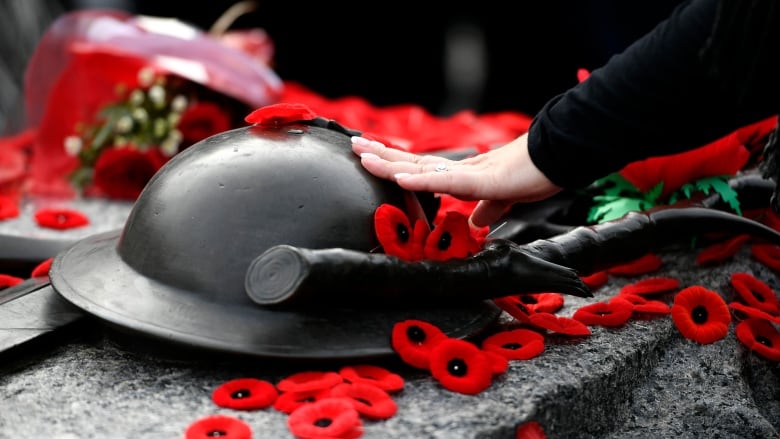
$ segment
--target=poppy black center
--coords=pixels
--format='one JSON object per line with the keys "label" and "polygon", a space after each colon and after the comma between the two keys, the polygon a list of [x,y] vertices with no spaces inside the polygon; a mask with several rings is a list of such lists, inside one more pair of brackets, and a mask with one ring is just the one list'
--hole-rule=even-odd
{"label": "poppy black center", "polygon": [[698,324],[702,324],[707,322],[708,314],[707,309],[703,306],[698,306],[693,309],[691,314],[694,322]]}
{"label": "poppy black center", "polygon": [[437,243],[437,247],[441,250],[443,251],[448,249],[451,245],[452,241],[452,237],[450,233],[448,232],[444,232],[440,237]]}
{"label": "poppy black center", "polygon": [[227,436],[227,432],[226,432],[222,430],[211,430],[213,431],[209,431],[206,435],[208,437],[220,437]]}
{"label": "poppy black center", "polygon": [[241,389],[236,391],[231,394],[231,398],[236,399],[241,399],[249,397],[252,393],[247,389]]}
{"label": "poppy black center", "polygon": [[372,406],[372,402],[369,400],[364,398],[360,398],[358,397],[354,399],[368,406]]}
{"label": "poppy black center", "polygon": [[316,401],[316,398],[313,396],[307,396],[296,400],[297,402],[306,403],[311,403]]}
{"label": "poppy black center", "polygon": [[530,315],[531,313],[528,308],[523,305],[519,303],[516,303],[515,306],[518,309],[522,312],[527,315]]}
{"label": "poppy black center", "polygon": [[408,229],[404,224],[400,223],[396,225],[396,233],[400,241],[404,243],[408,242],[410,238],[410,234]]}
{"label": "poppy black center", "polygon": [[603,316],[610,315],[611,313],[611,311],[599,311],[595,313],[597,314],[595,315]]}
{"label": "poppy black center", "polygon": [[773,345],[772,341],[766,337],[762,336],[758,335],[760,336],[756,336],[756,341],[761,344],[770,347],[774,346]]}
{"label": "poppy black center", "polygon": [[414,342],[421,343],[425,341],[426,335],[424,330],[418,326],[410,326],[407,330],[407,335],[408,339]]}
{"label": "poppy black center", "polygon": [[325,428],[331,425],[333,421],[329,418],[318,418],[314,423],[314,425],[321,428]]}
{"label": "poppy black center", "polygon": [[462,377],[466,375],[468,371],[468,367],[465,361],[456,357],[448,362],[447,368],[451,375],[459,377]]}
{"label": "poppy black center", "polygon": [[501,346],[505,349],[516,350],[522,348],[522,346],[520,343],[514,342],[510,342],[512,343],[507,343]]}
{"label": "poppy black center", "polygon": [[759,293],[755,291],[751,291],[752,294],[758,301],[763,303],[765,300],[764,296]]}
{"label": "poppy black center", "polygon": [[538,303],[538,302],[535,297],[528,295],[521,295],[519,300],[523,303],[528,304],[534,304]]}

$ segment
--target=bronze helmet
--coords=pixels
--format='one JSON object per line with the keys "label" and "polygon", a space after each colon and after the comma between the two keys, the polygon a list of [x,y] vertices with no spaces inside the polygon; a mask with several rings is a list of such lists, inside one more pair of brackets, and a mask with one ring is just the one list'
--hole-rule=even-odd
{"label": "bronze helmet", "polygon": [[255,356],[300,359],[377,357],[392,354],[390,339],[393,323],[408,319],[428,320],[453,337],[465,338],[480,331],[497,317],[500,311],[490,302],[462,306],[373,308],[344,306],[278,309],[264,308],[250,300],[243,285],[251,261],[273,245],[286,244],[308,248],[344,248],[366,252],[381,251],[373,229],[373,212],[382,202],[402,207],[413,217],[424,214],[416,195],[366,172],[350,149],[352,132],[331,121],[319,119],[273,127],[255,125],[217,134],[196,144],[176,155],[151,179],[135,203],[123,228],[83,239],[55,257],[50,274],[52,285],[68,301],[114,326],[160,339],[198,348]]}

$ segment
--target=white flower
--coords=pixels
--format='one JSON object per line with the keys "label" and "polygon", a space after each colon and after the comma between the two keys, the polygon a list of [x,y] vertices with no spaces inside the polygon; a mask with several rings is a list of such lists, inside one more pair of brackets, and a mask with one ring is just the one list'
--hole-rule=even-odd
{"label": "white flower", "polygon": [[134,124],[133,120],[130,116],[124,115],[117,120],[116,125],[116,131],[119,133],[129,133],[132,129]]}
{"label": "white flower", "polygon": [[151,86],[154,80],[154,69],[146,67],[139,70],[138,77],[138,81],[140,86],[145,88]]}
{"label": "white flower", "polygon": [[80,152],[83,147],[83,142],[81,138],[77,136],[67,136],[64,141],[64,148],[67,155],[72,156],[77,156]]}
{"label": "white flower", "polygon": [[177,113],[182,113],[187,108],[188,102],[186,97],[182,95],[176,95],[173,99],[171,105],[173,111]]}
{"label": "white flower", "polygon": [[155,84],[149,90],[148,95],[149,93],[149,98],[154,105],[160,108],[165,104],[166,95],[166,91],[162,86]]}

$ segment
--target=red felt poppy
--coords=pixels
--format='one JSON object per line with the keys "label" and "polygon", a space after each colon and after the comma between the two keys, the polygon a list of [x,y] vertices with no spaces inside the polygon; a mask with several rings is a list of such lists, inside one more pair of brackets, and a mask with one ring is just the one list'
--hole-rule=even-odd
{"label": "red felt poppy", "polygon": [[428,237],[426,237],[424,247],[424,258],[433,260],[444,261],[457,258],[465,258],[480,252],[482,243],[477,240],[472,234],[472,229],[468,222],[468,217],[461,213],[456,211],[449,211],[444,213],[443,219],[435,225]]}
{"label": "red felt poppy", "polygon": [[519,295],[512,295],[514,296],[509,296],[493,299],[493,301],[497,306],[520,322],[523,323],[530,323],[530,315],[534,313],[532,310],[527,307],[525,303],[523,303]]}
{"label": "red felt poppy", "polygon": [[344,366],[338,372],[346,382],[357,384],[361,383],[373,385],[388,392],[396,392],[402,390],[404,386],[404,380],[400,375],[393,373],[382,367],[368,364],[363,364],[359,365]]}
{"label": "red felt poppy", "polygon": [[212,400],[217,406],[239,410],[254,410],[263,409],[272,406],[278,396],[278,392],[275,386],[271,382],[253,378],[239,378],[224,383],[217,387],[212,393]]}
{"label": "red felt poppy", "polygon": [[300,103],[277,103],[257,108],[244,118],[247,123],[265,126],[283,126],[300,121],[313,120],[319,116],[308,106]]}
{"label": "red felt poppy", "polygon": [[424,369],[429,369],[430,363],[431,352],[433,348],[448,337],[436,326],[424,321],[410,319],[395,324],[392,331],[391,338],[391,344],[393,349],[405,363],[417,368]]}
{"label": "red felt poppy", "polygon": [[564,304],[564,298],[562,294],[553,292],[540,292],[542,293],[523,294],[517,296],[518,300],[526,306],[530,312],[543,312],[554,313],[560,310]]}
{"label": "red felt poppy", "polygon": [[80,212],[75,210],[63,208],[46,208],[38,210],[35,214],[34,217],[38,225],[42,227],[63,230],[73,228],[81,227],[89,224],[89,220],[87,216]]}
{"label": "red felt poppy", "polygon": [[193,423],[189,425],[185,432],[185,439],[211,439],[217,437],[227,439],[252,439],[252,431],[248,424],[237,418],[224,415],[211,415],[199,419]]}
{"label": "red felt poppy", "polygon": [[14,286],[20,284],[25,280],[22,278],[5,274],[0,274],[0,289]]}
{"label": "red felt poppy", "polygon": [[423,247],[425,239],[430,232],[429,225],[419,218],[413,227],[406,213],[398,207],[388,204],[381,204],[374,212],[374,225],[377,238],[385,253],[409,261],[421,260],[424,254]]}
{"label": "red felt poppy", "polygon": [[18,205],[17,197],[12,196],[0,195],[0,220],[15,218],[19,216],[20,212]]}
{"label": "red felt poppy", "polygon": [[488,388],[492,382],[493,368],[491,359],[475,345],[465,340],[454,338],[449,338],[437,344],[431,352],[430,367],[431,374],[444,388],[456,392],[471,395],[477,394]]}
{"label": "red felt poppy", "polygon": [[594,273],[587,276],[581,276],[581,280],[590,288],[593,290],[606,284],[609,279],[609,274],[605,271],[599,271]]}
{"label": "red felt poppy", "polygon": [[355,408],[360,414],[372,419],[387,419],[395,415],[397,411],[397,405],[387,392],[371,384],[360,382],[356,383],[342,383],[333,388],[331,393],[332,397],[343,397],[351,400]]}
{"label": "red felt poppy", "polygon": [[281,412],[289,414],[301,406],[319,401],[330,397],[332,388],[318,390],[295,392],[284,392],[279,395],[273,405],[274,409]]}
{"label": "red felt poppy", "polygon": [[661,258],[655,254],[651,253],[648,253],[643,256],[624,264],[617,265],[606,270],[608,274],[618,276],[635,276],[654,272],[661,268],[663,262]]}
{"label": "red felt poppy", "polygon": [[643,296],[663,293],[677,289],[680,285],[680,281],[674,278],[658,276],[643,279],[636,282],[624,285],[618,294],[635,295]]}
{"label": "red felt poppy", "polygon": [[780,271],[780,246],[764,243],[758,243],[750,246],[750,251],[753,258],[763,264],[767,267],[775,271]]}
{"label": "red felt poppy", "polygon": [[700,286],[696,285],[685,288],[676,294],[671,310],[672,319],[679,332],[686,338],[702,344],[709,344],[724,338],[728,332],[728,328],[731,321],[731,316],[728,307],[721,296],[717,293]]}
{"label": "red felt poppy", "polygon": [[509,366],[509,360],[504,356],[497,352],[489,351],[483,349],[482,352],[487,356],[491,363],[491,370],[493,374],[498,374],[505,373]]}
{"label": "red felt poppy", "polygon": [[780,324],[780,316],[772,315],[754,307],[737,302],[731,302],[727,305],[732,309],[737,311],[742,314],[737,314],[737,317],[746,316],[749,318],[756,318],[769,321]]}
{"label": "red felt poppy", "polygon": [[622,293],[614,297],[609,301],[618,300],[622,300],[627,301],[633,305],[633,312],[637,313],[658,314],[668,314],[671,312],[671,308],[666,303],[656,300],[649,300],[642,296],[635,294]]}
{"label": "red felt poppy", "polygon": [[577,78],[578,82],[584,82],[590,75],[590,71],[584,68],[580,68],[578,69],[577,70]]}
{"label": "red felt poppy", "polygon": [[771,324],[764,320],[754,318],[750,318],[737,324],[735,331],[738,340],[749,349],[755,352],[765,358],[775,362],[780,362],[780,332]]}
{"label": "red felt poppy", "polygon": [[48,276],[49,271],[54,258],[52,257],[45,260],[33,268],[31,273],[31,277],[41,277]]}
{"label": "red felt poppy", "polygon": [[516,329],[512,330],[499,332],[485,338],[481,345],[482,349],[486,351],[495,352],[503,356],[509,360],[527,360],[535,357],[541,354],[544,350],[544,337],[540,334],[532,330],[526,329]]}
{"label": "red felt poppy", "polygon": [[590,335],[591,332],[587,325],[575,319],[563,316],[559,316],[549,313],[534,313],[529,316],[529,323],[536,327],[549,330],[549,331],[566,335],[579,336]]}
{"label": "red felt poppy", "polygon": [[157,148],[152,148],[142,151],[134,147],[124,147],[120,148],[108,148],[102,152],[95,163],[93,181],[94,189],[98,193],[113,199],[136,200],[148,182],[164,164],[167,160]]}
{"label": "red felt poppy", "polygon": [[746,234],[740,234],[720,242],[718,242],[702,249],[696,256],[696,263],[701,266],[708,265],[714,265],[722,263],[728,260],[734,256],[750,238],[750,236]]}
{"label": "red felt poppy", "polygon": [[301,439],[314,439],[329,438],[352,439],[362,436],[363,428],[358,412],[355,408],[351,399],[347,398],[336,398],[330,397],[298,408],[290,414],[287,421],[288,427],[294,436]]}
{"label": "red felt poppy", "polygon": [[336,372],[328,371],[303,371],[291,375],[280,380],[276,386],[281,392],[302,392],[329,389],[343,382],[343,377]]}
{"label": "red felt poppy", "polygon": [[541,426],[538,422],[534,421],[529,421],[522,424],[518,425],[515,431],[515,439],[546,439],[546,434]]}
{"label": "red felt poppy", "polygon": [[773,315],[780,315],[780,302],[774,290],[767,284],[749,273],[743,272],[736,272],[731,274],[731,283],[741,298],[749,305]]}
{"label": "red felt poppy", "polygon": [[586,305],[579,308],[573,313],[572,318],[587,325],[593,326],[597,325],[611,327],[623,326],[631,317],[633,310],[633,304],[626,300],[612,300],[608,302],[597,302]]}
{"label": "red felt poppy", "polygon": [[768,209],[764,209],[763,223],[768,226],[775,230],[780,231],[780,217],[770,208],[766,208]]}

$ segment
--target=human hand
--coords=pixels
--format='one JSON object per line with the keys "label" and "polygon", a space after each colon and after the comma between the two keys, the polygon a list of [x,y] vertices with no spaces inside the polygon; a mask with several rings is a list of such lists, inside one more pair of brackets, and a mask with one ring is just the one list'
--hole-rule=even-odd
{"label": "human hand", "polygon": [[463,200],[480,200],[469,219],[474,226],[481,227],[490,225],[499,219],[514,203],[540,201],[563,190],[548,179],[533,163],[528,153],[527,136],[524,134],[506,145],[478,155],[460,160],[452,160],[432,155],[418,155],[394,148],[387,147],[381,143],[356,136],[352,138],[352,150],[361,157],[361,163],[367,171],[378,177],[394,181],[407,190],[449,194]]}

